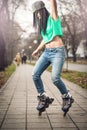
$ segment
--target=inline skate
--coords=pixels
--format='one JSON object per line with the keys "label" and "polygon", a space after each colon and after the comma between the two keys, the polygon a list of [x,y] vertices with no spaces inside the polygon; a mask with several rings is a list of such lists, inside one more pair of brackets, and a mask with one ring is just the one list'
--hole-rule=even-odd
{"label": "inline skate", "polygon": [[49,98],[49,97],[43,94],[39,96],[37,96],[39,102],[38,103],[37,109],[39,112],[39,116],[42,115],[42,111],[43,113],[46,109],[47,108],[48,108],[50,104],[53,104],[51,103],[55,100],[53,98]]}
{"label": "inline skate", "polygon": [[63,102],[62,105],[62,111],[64,112],[64,116],[66,116],[67,113],[72,105],[72,104],[74,101],[74,100],[71,95],[70,97],[68,94],[64,94],[62,97]]}

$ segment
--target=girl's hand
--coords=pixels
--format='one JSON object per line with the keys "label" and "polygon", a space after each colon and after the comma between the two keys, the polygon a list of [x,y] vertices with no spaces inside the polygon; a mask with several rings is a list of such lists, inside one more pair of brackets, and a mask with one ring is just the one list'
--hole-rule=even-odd
{"label": "girl's hand", "polygon": [[38,50],[35,50],[32,54],[33,58],[34,57],[38,54]]}

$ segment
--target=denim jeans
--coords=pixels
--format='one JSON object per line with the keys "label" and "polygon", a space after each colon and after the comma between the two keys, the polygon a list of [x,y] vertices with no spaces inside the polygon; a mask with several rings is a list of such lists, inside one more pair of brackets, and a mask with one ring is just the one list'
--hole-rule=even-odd
{"label": "denim jeans", "polygon": [[41,78],[41,75],[51,63],[52,67],[52,73],[51,78],[54,85],[58,88],[61,93],[61,94],[65,94],[69,92],[68,91],[65,85],[61,79],[60,77],[62,68],[64,63],[65,57],[65,47],[63,46],[61,47],[54,48],[48,49],[50,48],[45,48],[44,52],[42,54],[38,60],[34,68],[32,75],[34,83],[38,93],[42,93],[46,90],[44,90],[44,86]]}

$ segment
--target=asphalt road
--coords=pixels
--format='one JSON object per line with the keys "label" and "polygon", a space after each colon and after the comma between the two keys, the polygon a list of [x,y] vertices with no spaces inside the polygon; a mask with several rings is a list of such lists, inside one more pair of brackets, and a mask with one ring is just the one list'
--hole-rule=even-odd
{"label": "asphalt road", "polygon": [[[73,70],[81,72],[87,72],[87,65],[80,64],[68,63],[68,70]],[[67,63],[65,61],[63,68],[67,68]]]}

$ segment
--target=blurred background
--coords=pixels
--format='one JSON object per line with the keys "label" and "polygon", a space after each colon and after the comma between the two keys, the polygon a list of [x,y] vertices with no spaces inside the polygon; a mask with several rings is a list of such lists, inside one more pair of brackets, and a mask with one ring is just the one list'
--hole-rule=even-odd
{"label": "blurred background", "polygon": [[[32,26],[33,16],[32,18],[33,15],[31,7],[32,3],[36,0],[0,0],[0,71],[4,70],[5,68],[6,67],[11,64],[15,57],[15,56],[18,52],[21,54],[26,53],[27,56],[30,61],[31,59],[31,55],[33,51],[39,45],[42,38],[41,37],[34,29]],[[73,62],[77,62],[78,60],[83,61],[87,61],[87,7],[87,1],[81,0],[57,0],[58,10],[59,15],[61,18],[62,25],[63,29],[64,36],[63,37],[63,41],[65,45],[66,49],[66,60],[72,60]],[[43,0],[46,4],[47,9],[50,11],[50,0]]]}

